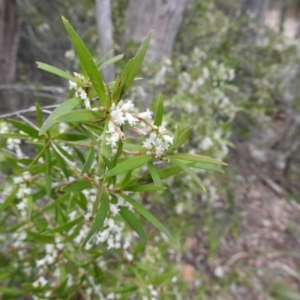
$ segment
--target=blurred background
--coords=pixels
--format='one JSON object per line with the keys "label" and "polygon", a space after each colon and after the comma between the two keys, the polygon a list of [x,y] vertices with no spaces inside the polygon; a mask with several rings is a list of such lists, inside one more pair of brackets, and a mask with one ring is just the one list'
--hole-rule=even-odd
{"label": "blurred background", "polygon": [[[163,255],[159,259],[176,264],[188,286],[189,299],[300,299],[300,98],[300,0],[142,0],[83,0],[79,1],[57,0],[48,1],[30,0],[0,0],[0,113],[5,116],[15,116],[17,111],[26,109],[38,102],[43,106],[56,104],[65,100],[69,82],[37,69],[36,62],[41,61],[71,72],[79,70],[75,53],[63,27],[60,16],[66,16],[97,59],[114,49],[108,57],[122,53],[129,59],[152,28],[154,32],[140,76],[145,78],[138,82],[126,97],[148,107],[162,92],[168,114],[167,119],[170,132],[176,123],[193,124],[193,135],[185,149],[224,160],[229,164],[224,174],[199,173],[208,190],[204,196],[188,178],[178,177],[168,181],[169,191],[157,198],[145,195],[145,201],[150,201],[152,210],[163,220],[182,242],[183,247],[178,255],[168,253],[164,240],[155,245]],[[123,66],[122,61],[103,70],[105,81],[112,82]]]}

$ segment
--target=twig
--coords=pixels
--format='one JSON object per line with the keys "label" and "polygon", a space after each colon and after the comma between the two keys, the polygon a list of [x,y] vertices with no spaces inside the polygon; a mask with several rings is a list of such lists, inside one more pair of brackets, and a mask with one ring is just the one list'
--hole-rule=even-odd
{"label": "twig", "polygon": [[[26,109],[21,110],[14,112],[1,115],[0,114],[0,119],[2,119],[9,118],[14,116],[18,116],[22,114],[31,113],[29,112],[34,112],[36,111],[36,107],[34,106],[32,106]],[[59,105],[57,103],[56,105],[52,105],[46,106],[41,108],[43,111],[47,109],[55,108]],[[45,112],[47,112],[46,110]]]}
{"label": "twig", "polygon": [[284,189],[282,189],[282,187],[277,184],[271,179],[265,175],[260,172],[254,165],[250,163],[249,165],[252,170],[255,174],[257,176],[269,186],[274,192],[280,196],[283,196],[285,193]]}

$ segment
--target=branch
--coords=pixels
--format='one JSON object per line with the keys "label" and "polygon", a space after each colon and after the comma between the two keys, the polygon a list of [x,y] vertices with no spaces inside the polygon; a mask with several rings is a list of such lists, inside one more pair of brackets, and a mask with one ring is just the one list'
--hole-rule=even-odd
{"label": "branch", "polygon": [[[1,115],[0,114],[0,119],[11,118],[9,117],[20,116],[22,114],[30,113],[31,112],[35,112],[37,107],[33,106],[32,107],[14,112]],[[43,112],[48,113],[52,113],[46,109],[50,109],[58,107],[58,103],[57,105],[53,105],[45,106],[41,108]]]}

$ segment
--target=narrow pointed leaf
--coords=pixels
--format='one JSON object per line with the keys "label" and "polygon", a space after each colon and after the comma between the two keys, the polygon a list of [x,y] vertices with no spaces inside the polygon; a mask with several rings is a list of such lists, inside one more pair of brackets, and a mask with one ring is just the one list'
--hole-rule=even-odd
{"label": "narrow pointed leaf", "polygon": [[138,192],[151,191],[160,191],[165,189],[165,188],[161,186],[151,185],[144,185],[138,184],[140,185],[135,185],[126,187],[122,190],[127,191]]}
{"label": "narrow pointed leaf", "polygon": [[155,167],[152,162],[149,162],[148,164],[148,168],[154,183],[157,186],[162,187],[162,186],[161,178],[158,171]]}
{"label": "narrow pointed leaf", "polygon": [[58,68],[41,62],[37,62],[37,66],[38,68],[43,70],[54,74],[71,81],[76,82],[76,78],[70,74]]}
{"label": "narrow pointed leaf", "polygon": [[192,132],[192,126],[189,127],[180,135],[179,136],[175,143],[174,144],[172,148],[176,149],[180,147],[188,138]]}
{"label": "narrow pointed leaf", "polygon": [[192,178],[200,187],[205,193],[206,191],[206,190],[203,184],[199,178],[198,177],[196,173],[187,166],[179,161],[175,159],[171,159],[172,162],[177,165],[185,172],[192,177]]}
{"label": "narrow pointed leaf", "polygon": [[125,56],[123,54],[115,56],[101,64],[99,67],[100,70],[106,67],[107,66],[112,64],[122,59]]}
{"label": "narrow pointed leaf", "polygon": [[27,230],[27,234],[32,237],[39,242],[46,243],[54,244],[53,243],[55,242],[54,237],[55,236],[43,235],[39,233]]}
{"label": "narrow pointed leaf", "polygon": [[208,163],[220,165],[227,165],[227,164],[221,161],[208,157],[194,154],[182,153],[177,153],[179,154],[174,154],[167,156],[171,159],[173,158],[175,159],[189,161],[205,163]]}
{"label": "narrow pointed leaf", "polygon": [[88,172],[92,165],[95,159],[95,153],[94,149],[90,149],[88,156],[84,165],[81,171],[81,175],[82,175]]}
{"label": "narrow pointed leaf", "polygon": [[119,212],[122,217],[128,224],[141,238],[146,239],[147,239],[147,236],[142,225],[140,223],[135,214],[126,207],[121,207]]}
{"label": "narrow pointed leaf", "polygon": [[109,108],[110,106],[109,100],[106,94],[106,89],[101,75],[98,70],[96,65],[90,53],[83,42],[79,36],[67,20],[63,16],[62,18],[63,22],[66,29],[76,51],[78,55],[81,65],[85,70],[98,96],[102,105],[106,108]]}
{"label": "narrow pointed leaf", "polygon": [[105,117],[105,112],[97,112],[89,110],[83,109],[79,110],[77,110],[68,112],[58,116],[53,120],[56,122],[74,123],[89,122],[103,119],[104,115]]}
{"label": "narrow pointed leaf", "polygon": [[76,225],[80,223],[83,219],[82,215],[81,217],[76,218],[76,219],[69,222],[53,229],[47,232],[52,234],[55,233],[60,233],[64,231],[68,231]]}
{"label": "narrow pointed leaf", "polygon": [[161,126],[163,119],[164,110],[164,106],[163,102],[162,95],[160,95],[158,101],[158,103],[155,116],[154,125],[159,126]]}
{"label": "narrow pointed leaf", "polygon": [[135,78],[141,65],[148,47],[149,45],[152,34],[152,30],[143,42],[138,51],[135,57],[129,60],[124,69],[121,75],[121,83],[115,91],[115,88],[112,97],[115,102],[120,102],[119,101],[124,93],[128,90]]}
{"label": "narrow pointed leaf", "polygon": [[33,138],[40,138],[38,131],[39,130],[37,130],[31,126],[22,122],[10,119],[6,120],[14,126],[14,127],[27,134]]}
{"label": "narrow pointed leaf", "polygon": [[149,221],[159,230],[163,233],[171,240],[174,242],[176,242],[176,241],[167,228],[154,216],[140,203],[128,196],[124,194],[121,194],[121,197],[123,197],[125,201],[126,201],[132,205],[137,212],[138,212]]}
{"label": "narrow pointed leaf", "polygon": [[110,170],[105,173],[102,177],[105,178],[117,175],[123,173],[124,173],[142,166],[146,164],[153,159],[153,156],[151,155],[140,155],[142,156],[137,156],[129,159],[117,165],[117,166]]}
{"label": "narrow pointed leaf", "polygon": [[92,187],[93,186],[91,181],[89,180],[77,180],[79,181],[72,182],[62,188],[62,190],[66,191],[67,192],[78,192]]}
{"label": "narrow pointed leaf", "polygon": [[43,122],[43,114],[40,106],[37,102],[35,105],[36,110],[36,114],[37,124],[39,128],[42,126]]}
{"label": "narrow pointed leaf", "polygon": [[97,213],[93,224],[91,229],[84,240],[80,246],[81,250],[83,248],[96,231],[100,229],[104,222],[106,218],[107,214],[109,210],[109,199],[107,194],[103,192],[102,196],[101,203]]}
{"label": "narrow pointed leaf", "polygon": [[43,125],[39,133],[39,135],[41,135],[45,133],[47,131],[55,124],[55,120],[54,120],[56,117],[72,110],[79,105],[82,101],[80,98],[72,98],[64,102],[55,109],[49,116]]}

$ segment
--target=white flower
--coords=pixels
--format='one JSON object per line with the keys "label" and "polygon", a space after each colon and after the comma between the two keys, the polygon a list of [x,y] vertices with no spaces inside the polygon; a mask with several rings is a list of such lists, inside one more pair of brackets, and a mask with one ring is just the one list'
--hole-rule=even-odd
{"label": "white flower", "polygon": [[212,141],[209,137],[205,137],[201,142],[201,146],[200,144],[201,149],[205,151],[209,149],[212,145],[213,147],[213,143]]}
{"label": "white flower", "polygon": [[138,120],[131,114],[130,113],[126,113],[125,116],[125,118],[128,122],[130,126],[134,126]]}
{"label": "white flower", "polygon": [[25,209],[26,207],[26,205],[23,201],[21,202],[16,205],[17,209],[21,211]]}
{"label": "white flower", "polygon": [[76,82],[70,81],[69,82],[69,89],[71,90],[72,89],[76,89],[77,87],[77,86]]}
{"label": "white flower", "polygon": [[116,147],[116,144],[119,140],[119,134],[117,133],[113,133],[115,134],[111,135],[111,137],[107,137],[106,139],[107,143],[107,145],[111,145],[112,148]]}
{"label": "white flower", "polygon": [[[120,108],[121,110],[126,111],[128,112],[133,110],[134,106],[134,104],[130,101],[132,100],[127,100],[127,102],[123,104],[122,105]],[[119,104],[120,106],[120,103]]]}
{"label": "white flower", "polygon": [[151,115],[152,113],[148,108],[146,112],[142,112],[138,114],[137,115],[138,118],[146,120],[150,120],[152,119]]}
{"label": "white flower", "polygon": [[162,137],[167,143],[172,144],[173,142],[173,137],[172,137],[168,135],[163,135]]}

